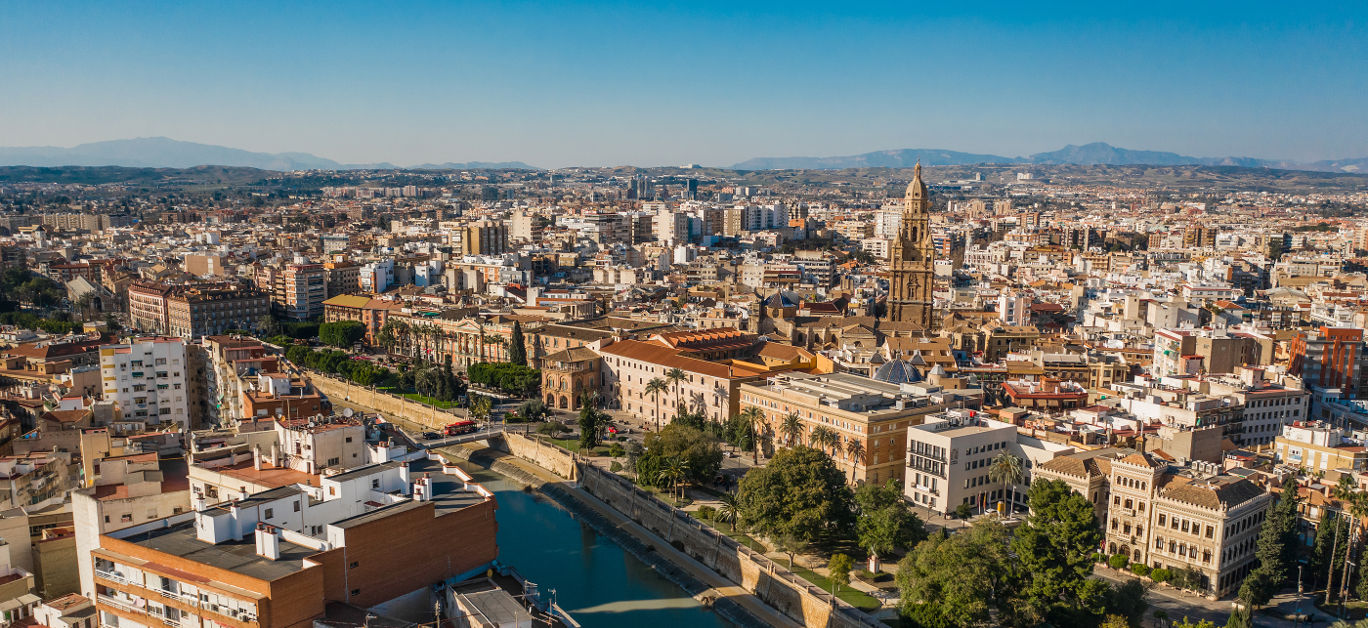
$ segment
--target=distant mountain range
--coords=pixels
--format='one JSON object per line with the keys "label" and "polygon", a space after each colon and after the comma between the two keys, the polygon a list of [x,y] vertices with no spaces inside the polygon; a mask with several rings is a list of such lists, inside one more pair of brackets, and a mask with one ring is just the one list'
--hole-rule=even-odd
{"label": "distant mountain range", "polygon": [[1150,165],[1163,166],[1194,165],[1284,169],[1352,173],[1368,173],[1368,157],[1303,163],[1286,160],[1272,160],[1243,157],[1228,157],[1208,158],[1186,156],[1171,152],[1124,149],[1100,142],[1081,145],[1068,145],[1056,151],[1038,153],[1025,157],[1009,157],[997,155],[967,153],[941,149],[909,149],[878,151],[856,155],[832,157],[769,157],[755,158],[735,164],[731,168],[740,170],[807,169],[837,169],[879,167],[901,168],[910,167],[919,161],[929,166],[985,164],[1106,165]]}
{"label": "distant mountain range", "polygon": [[[112,166],[166,168],[187,168],[205,165],[254,168],[278,171],[311,170],[396,169],[401,167],[387,163],[365,164],[345,164],[307,153],[262,153],[220,146],[181,141],[163,137],[152,137],[98,142],[69,147],[0,147],[0,165],[15,165],[49,167],[72,166]],[[449,162],[438,164],[425,164],[407,167],[411,169],[539,169],[522,162]]]}
{"label": "distant mountain range", "polygon": [[[514,169],[533,170],[540,169],[522,162],[448,162],[401,166],[389,163],[345,164],[307,153],[265,153],[157,137],[87,143],[72,147],[0,147],[0,166],[60,167],[65,166],[111,166],[153,168],[192,168],[198,166],[242,167],[276,171],[313,170],[408,169],[421,170]],[[941,149],[909,149],[878,151],[857,155],[829,157],[765,157],[752,159],[730,166],[738,170],[810,169],[817,170],[881,167],[899,168],[910,167],[919,161],[929,166],[986,164],[1210,166],[1230,166],[1346,173],[1368,173],[1368,157],[1303,163],[1286,160],[1272,160],[1243,157],[1192,157],[1169,152],[1124,149],[1099,142],[1079,146],[1069,145],[1059,150],[1018,157],[971,153]]]}

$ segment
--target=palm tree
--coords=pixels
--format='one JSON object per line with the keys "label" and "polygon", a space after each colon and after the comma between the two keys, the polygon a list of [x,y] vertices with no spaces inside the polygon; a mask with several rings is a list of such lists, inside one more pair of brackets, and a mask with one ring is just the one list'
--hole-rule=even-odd
{"label": "palm tree", "polygon": [[804,432],[804,427],[800,417],[797,412],[791,412],[784,417],[780,423],[779,430],[784,436],[787,443],[791,447],[798,443]]}
{"label": "palm tree", "polygon": [[759,407],[751,406],[743,410],[738,416],[742,420],[748,431],[753,449],[754,459],[754,464],[758,465],[759,444],[758,433],[758,428],[765,419],[765,414]]}
{"label": "palm tree", "polygon": [[991,480],[1003,483],[1004,497],[1011,484],[1011,499],[1008,504],[1008,511],[1009,515],[1014,509],[1015,495],[1015,485],[1021,483],[1025,477],[1021,459],[1013,454],[1006,452],[1002,452],[993,458],[989,468],[989,476]]}
{"label": "palm tree", "polygon": [[680,458],[672,458],[667,460],[662,471],[663,476],[672,483],[672,497],[673,495],[678,503],[682,498],[682,493],[680,493],[680,483],[687,478],[688,468],[687,462]]}
{"label": "palm tree", "polygon": [[851,478],[852,484],[855,480],[855,472],[858,465],[863,464],[863,460],[865,455],[865,448],[862,441],[857,438],[851,438],[846,445],[846,452],[851,461],[852,468],[851,471]]}
{"label": "palm tree", "polygon": [[739,503],[735,494],[728,492],[724,492],[719,498],[719,505],[717,511],[717,521],[730,523],[731,529],[734,533],[739,516]]}
{"label": "palm tree", "polygon": [[659,395],[668,389],[668,383],[663,379],[658,377],[650,380],[646,385],[645,390],[646,394],[654,396],[655,405],[655,414],[656,432],[660,432],[660,416]]}
{"label": "palm tree", "polygon": [[665,373],[665,378],[673,385],[676,398],[676,414],[682,413],[683,409],[681,382],[688,378],[688,374],[681,369],[676,367],[669,370]]}
{"label": "palm tree", "polygon": [[811,444],[824,453],[829,453],[827,448],[833,445],[838,437],[833,430],[823,425],[813,429],[811,437]]}

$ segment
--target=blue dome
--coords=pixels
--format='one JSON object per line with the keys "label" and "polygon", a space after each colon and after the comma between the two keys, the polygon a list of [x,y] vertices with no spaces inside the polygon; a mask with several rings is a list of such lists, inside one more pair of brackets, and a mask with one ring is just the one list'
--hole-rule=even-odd
{"label": "blue dome", "polygon": [[875,380],[897,385],[905,383],[916,383],[923,380],[913,364],[906,360],[896,359],[883,364],[877,369],[874,375]]}

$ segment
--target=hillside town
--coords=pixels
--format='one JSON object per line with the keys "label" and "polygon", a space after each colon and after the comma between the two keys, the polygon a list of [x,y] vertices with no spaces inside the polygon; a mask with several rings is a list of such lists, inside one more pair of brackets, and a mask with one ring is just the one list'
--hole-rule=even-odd
{"label": "hillside town", "polygon": [[[298,171],[209,192],[172,185],[150,190],[119,184],[0,181],[0,623],[54,628],[581,625],[556,599],[570,584],[525,576],[503,533],[525,515],[486,485],[495,472],[579,508],[679,573],[669,579],[734,625],[915,626],[1025,625],[1189,625],[1186,618],[1271,626],[1368,609],[1368,580],[1359,571],[1368,511],[1368,227],[1361,174],[1342,186],[1214,184],[1195,189],[1045,168],[916,168],[768,177],[704,168],[357,172],[333,180],[323,171]],[[960,591],[966,574],[1003,579],[988,591]],[[711,550],[678,540],[676,525],[713,540]],[[638,502],[671,514],[653,525]]]}

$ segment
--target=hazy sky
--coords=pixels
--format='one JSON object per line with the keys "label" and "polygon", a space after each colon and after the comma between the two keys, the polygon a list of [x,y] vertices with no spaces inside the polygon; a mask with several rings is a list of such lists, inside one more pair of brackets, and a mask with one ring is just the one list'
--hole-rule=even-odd
{"label": "hazy sky", "polygon": [[1233,155],[1304,160],[1368,156],[1368,2],[1212,3],[1202,1],[1123,3],[847,2],[509,3],[497,2],[280,2],[72,3],[0,1],[0,146],[59,145],[143,136],[162,136],[267,152],[304,151],[345,162],[519,160],[541,166],[700,163],[720,166],[756,156],[837,155],[892,148],[927,147],[1017,155],[1094,141],[1202,156]]}

